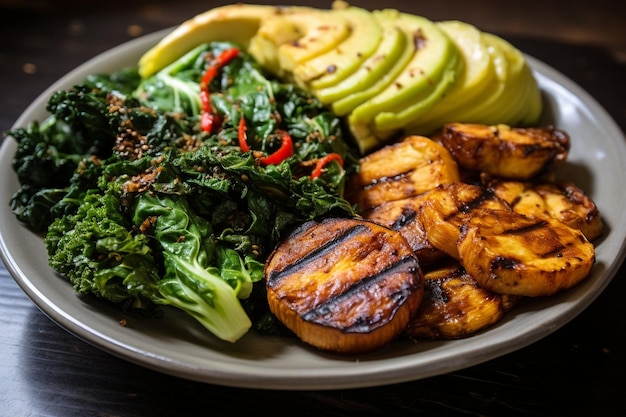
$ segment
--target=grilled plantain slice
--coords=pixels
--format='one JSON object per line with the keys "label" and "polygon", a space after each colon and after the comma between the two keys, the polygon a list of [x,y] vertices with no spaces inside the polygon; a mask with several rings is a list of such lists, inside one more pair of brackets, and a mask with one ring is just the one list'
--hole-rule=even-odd
{"label": "grilled plantain slice", "polygon": [[273,314],[303,341],[322,350],[344,353],[364,353],[380,348],[396,338],[404,329],[421,302],[423,294],[423,275],[416,256],[400,233],[362,219],[329,218],[321,221],[310,221],[297,228],[277,246],[266,263],[266,279],[268,303]]}
{"label": "grilled plantain slice", "polygon": [[547,296],[572,287],[587,277],[595,261],[594,247],[579,230],[570,227],[552,218],[531,217],[509,210],[478,209],[473,211],[471,219],[462,228],[457,244],[460,262],[467,272],[480,284],[484,287],[498,293],[528,296]]}
{"label": "grilled plantain slice", "polygon": [[424,272],[424,294],[422,302],[417,312],[408,325],[405,334],[412,338],[441,339],[456,339],[463,338],[489,327],[500,321],[504,315],[518,303],[521,297],[509,295],[502,295],[486,289],[478,284],[460,265],[457,260],[450,260],[435,268]]}
{"label": "grilled plantain slice", "polygon": [[440,184],[460,181],[457,164],[452,158],[449,152],[440,144],[426,137],[420,136],[408,136],[400,142],[382,148],[360,159],[360,171],[349,178],[345,188],[345,196],[351,203],[357,204],[362,212],[385,202],[401,199],[420,194]]}
{"label": "grilled plantain slice", "polygon": [[414,196],[399,200],[391,201],[383,203],[363,213],[363,218],[400,232],[405,238],[417,256],[421,266],[432,263],[445,257],[446,254],[432,245],[428,239],[424,228],[418,217],[418,213],[429,193],[424,193],[417,196]]}
{"label": "grilled plantain slice", "polygon": [[491,125],[460,123],[451,123],[445,125],[439,137],[443,145],[452,155],[461,168],[473,171],[485,172],[495,177],[510,179],[527,180],[550,173],[553,169],[567,158],[570,146],[570,138],[565,132],[551,127],[516,128],[505,125]]}
{"label": "grilled plantain slice", "polygon": [[502,200],[498,198],[481,186],[459,182],[450,184],[442,184],[425,194],[423,203],[418,213],[418,218],[425,231],[428,240],[432,246],[442,251],[453,258],[458,259],[459,255],[456,242],[460,234],[461,227],[472,218],[474,209],[483,208],[488,208],[506,210],[511,210],[509,206]]}
{"label": "grilled plantain slice", "polygon": [[485,186],[491,190],[494,194],[507,202],[515,211],[523,214],[542,217],[549,216],[558,220],[573,228],[581,230],[587,239],[591,241],[602,235],[603,231],[603,222],[598,208],[593,200],[581,189],[571,182],[564,181],[544,182],[539,183],[493,179],[486,182]]}

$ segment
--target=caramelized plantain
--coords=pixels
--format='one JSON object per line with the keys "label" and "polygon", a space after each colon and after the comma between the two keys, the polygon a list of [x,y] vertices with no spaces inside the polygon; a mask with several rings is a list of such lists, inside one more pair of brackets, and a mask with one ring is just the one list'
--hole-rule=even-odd
{"label": "caramelized plantain", "polygon": [[464,123],[451,123],[444,126],[439,138],[444,147],[449,151],[460,167],[473,171],[484,172],[495,177],[510,179],[527,180],[550,173],[557,166],[565,161],[569,152],[570,144],[570,138],[564,131],[549,127],[516,128],[505,125],[488,125]]}
{"label": "caramelized plantain", "polygon": [[421,266],[422,265],[430,264],[445,257],[445,253],[433,246],[428,239],[424,228],[418,217],[418,213],[427,197],[429,193],[424,193],[417,196],[414,196],[399,200],[385,202],[363,213],[364,218],[389,228],[400,232],[405,238],[417,256]]}
{"label": "caramelized plantain", "polygon": [[561,181],[535,183],[529,182],[498,180],[488,180],[485,186],[491,190],[497,196],[504,200],[517,212],[528,215],[543,217],[550,216],[573,228],[581,230],[587,239],[591,241],[603,234],[603,222],[598,208],[593,200],[581,189],[571,182]]}
{"label": "caramelized plantain", "polygon": [[498,293],[528,296],[544,296],[553,294],[572,287],[587,277],[595,261],[594,247],[579,230],[570,227],[550,217],[541,218],[528,216],[509,210],[478,209],[473,211],[472,216],[462,228],[457,244],[460,262],[467,272],[480,284],[484,287]]}
{"label": "caramelized plantain", "polygon": [[417,312],[408,325],[405,334],[412,338],[441,339],[457,339],[466,337],[491,326],[500,321],[507,311],[511,310],[517,304],[521,297],[508,295],[502,295],[486,289],[478,284],[460,265],[457,260],[451,260],[428,271],[424,271],[424,294],[422,302]]}
{"label": "caramelized plantain", "polygon": [[459,182],[450,184],[444,184],[437,187],[425,194],[423,203],[418,213],[418,218],[426,233],[426,237],[432,246],[442,251],[457,260],[459,256],[456,243],[460,233],[460,229],[473,215],[473,211],[479,208],[486,208],[510,210],[509,206],[502,200],[496,197],[481,186]]}
{"label": "caramelized plantain", "polygon": [[362,353],[378,349],[397,337],[404,329],[421,302],[423,294],[423,276],[416,256],[400,233],[362,219],[327,218],[321,221],[310,221],[297,228],[277,246],[266,263],[267,296],[270,310],[304,342],[322,350],[344,353]]}
{"label": "caramelized plantain", "polygon": [[345,196],[351,203],[356,204],[363,212],[384,202],[396,200],[418,195],[440,184],[460,181],[457,164],[452,158],[449,152],[440,144],[428,138],[421,136],[409,136],[400,142],[382,148],[360,159],[360,171],[350,177],[345,188]]}

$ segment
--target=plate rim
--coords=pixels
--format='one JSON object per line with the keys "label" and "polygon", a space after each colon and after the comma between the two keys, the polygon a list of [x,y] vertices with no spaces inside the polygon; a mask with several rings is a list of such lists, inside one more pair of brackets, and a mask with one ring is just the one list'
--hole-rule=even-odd
{"label": "plate rim", "polygon": [[[330,375],[326,369],[309,369],[303,377],[301,369],[281,370],[280,374],[265,375],[258,373],[249,373],[250,369],[243,364],[239,366],[232,365],[200,370],[192,363],[139,349],[129,343],[118,340],[66,313],[61,306],[56,306],[35,284],[24,272],[11,254],[11,248],[4,235],[4,225],[0,225],[0,257],[9,273],[35,305],[55,323],[78,338],[102,350],[127,361],[164,373],[194,381],[246,388],[293,390],[358,388],[404,382],[425,378],[469,367],[523,348],[550,334],[570,321],[591,304],[611,282],[626,258],[626,239],[618,249],[615,259],[603,273],[603,279],[582,302],[578,302],[568,310],[572,315],[556,317],[537,330],[523,332],[519,342],[513,346],[503,339],[483,350],[477,349],[483,339],[489,335],[489,330],[464,340],[467,345],[475,346],[470,359],[449,358],[445,351],[431,364],[413,361],[410,367],[403,366],[398,359],[364,362],[355,359],[353,368],[342,368],[342,375]],[[46,89],[28,106],[14,123],[13,128],[26,125],[30,119],[29,115],[44,106],[51,94],[70,81],[92,73],[91,68],[115,59],[116,54],[145,50],[173,29],[168,28],[128,41],[103,52],[88,60],[56,81]],[[532,69],[539,79],[546,79],[561,86],[578,99],[582,101],[593,115],[601,118],[606,124],[605,128],[625,142],[624,134],[606,110],[585,90],[566,76],[547,64],[531,56],[524,54]],[[13,140],[6,138],[0,148],[0,160],[4,160],[12,150]],[[420,373],[410,372],[419,369]]]}

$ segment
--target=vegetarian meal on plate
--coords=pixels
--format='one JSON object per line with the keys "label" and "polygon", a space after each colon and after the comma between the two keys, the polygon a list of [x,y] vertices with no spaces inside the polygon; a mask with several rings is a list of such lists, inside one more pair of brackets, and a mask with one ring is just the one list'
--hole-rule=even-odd
{"label": "vegetarian meal on plate", "polygon": [[249,332],[294,338],[323,351],[352,355],[375,351],[399,339],[459,339],[489,328],[526,300],[561,293],[585,280],[595,263],[594,241],[605,231],[598,206],[578,185],[559,177],[557,169],[566,162],[571,144],[570,134],[557,126],[539,125],[543,107],[540,89],[522,53],[506,40],[460,21],[436,21],[392,9],[366,10],[336,0],[330,8],[236,4],[213,8],[182,23],[142,56],[137,65],[105,74],[92,74],[70,89],[55,92],[47,103],[48,117],[7,132],[18,144],[12,164],[20,185],[9,204],[17,219],[43,236],[49,265],[79,293],[107,300],[129,314],[160,315],[166,306],[184,311],[218,339],[235,343]]}

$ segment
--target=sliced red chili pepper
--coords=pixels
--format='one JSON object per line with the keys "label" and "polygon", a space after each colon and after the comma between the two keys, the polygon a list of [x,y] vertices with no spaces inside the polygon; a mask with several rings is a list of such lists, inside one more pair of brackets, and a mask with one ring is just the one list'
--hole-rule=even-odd
{"label": "sliced red chili pepper", "polygon": [[262,158],[260,161],[262,165],[278,164],[293,155],[293,146],[292,139],[288,132],[284,131],[281,131],[281,146],[274,152],[266,157]]}
{"label": "sliced red chili pepper", "polygon": [[200,83],[201,93],[200,91],[201,109],[202,113],[201,118],[201,130],[208,132],[212,131],[214,118],[211,106],[209,87],[212,80],[217,74],[218,70],[236,57],[239,53],[239,48],[231,48],[224,51],[216,58],[214,60],[204,73]]}
{"label": "sliced red chili pepper", "polygon": [[[207,132],[211,132],[213,125],[213,112],[211,107],[211,103],[209,90],[208,85],[210,83],[205,83],[203,78],[203,82],[201,84],[200,98],[201,104],[201,130]],[[209,70],[205,74],[209,73]]]}
{"label": "sliced red chili pepper", "polygon": [[202,90],[200,93],[201,108],[202,112],[201,117],[201,127],[202,131],[210,132],[212,130],[214,118],[211,109],[210,97],[208,91],[209,90]]}
{"label": "sliced red chili pepper", "polygon": [[210,112],[202,112],[200,123],[202,131],[209,132],[211,132],[214,124],[214,115]]}
{"label": "sliced red chili pepper", "polygon": [[208,90],[209,85],[214,77],[217,75],[217,66],[213,63],[208,67],[203,76],[200,83],[201,88],[203,91]]}
{"label": "sliced red chili pepper", "polygon": [[217,58],[217,65],[221,67],[225,65],[233,59],[238,56],[239,52],[240,52],[238,48],[229,48],[221,53]]}
{"label": "sliced red chili pepper", "polygon": [[247,152],[251,149],[250,148],[247,142],[247,135],[246,131],[247,129],[245,119],[243,114],[242,113],[240,120],[238,128],[238,138],[239,146],[243,152]]}
{"label": "sliced red chili pepper", "polygon": [[210,95],[208,91],[203,89],[200,93],[201,109],[204,111],[210,111],[211,108]]}
{"label": "sliced red chili pepper", "polygon": [[330,153],[321,158],[318,159],[314,168],[310,176],[311,181],[312,180],[320,176],[324,167],[333,160],[337,161],[343,168],[343,159],[339,154],[335,153]]}

